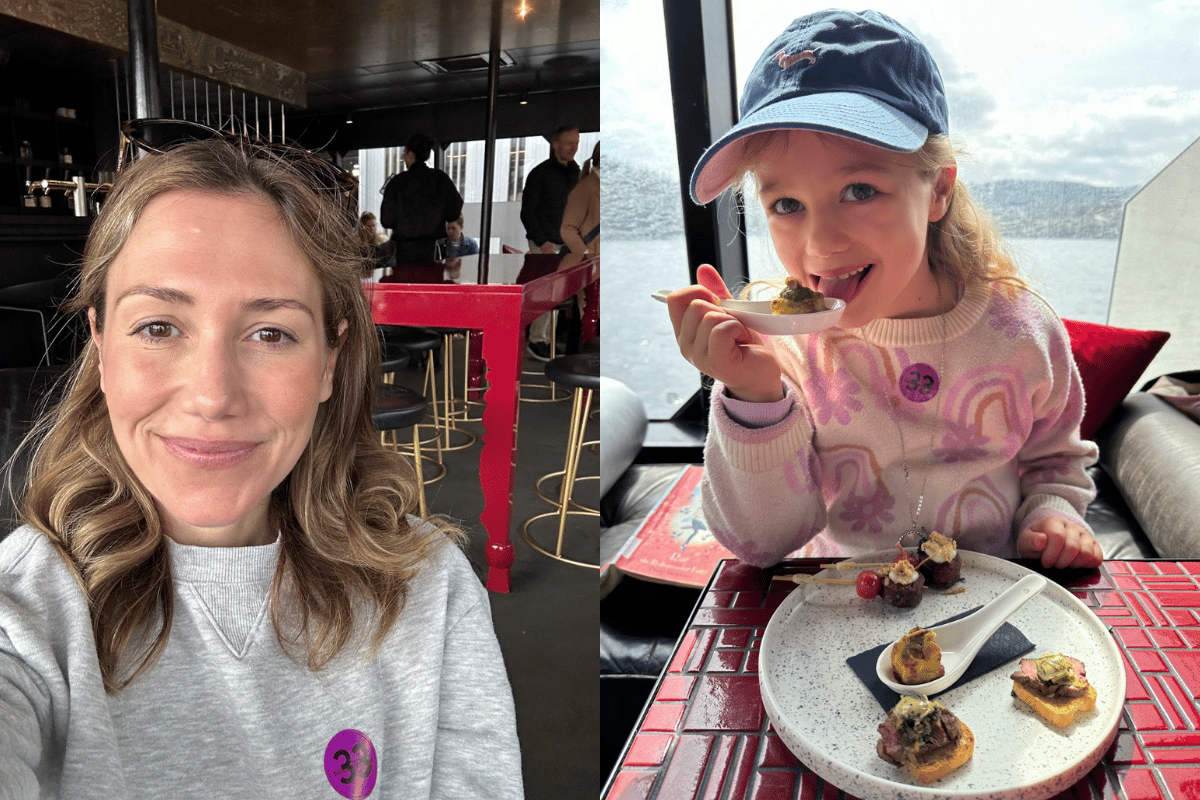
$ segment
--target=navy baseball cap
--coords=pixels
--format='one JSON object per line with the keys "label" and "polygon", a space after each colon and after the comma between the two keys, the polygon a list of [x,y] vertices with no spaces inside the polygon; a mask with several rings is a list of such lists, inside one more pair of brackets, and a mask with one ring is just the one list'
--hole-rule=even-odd
{"label": "navy baseball cap", "polygon": [[747,80],[739,106],[741,120],[705,151],[691,177],[691,196],[696,203],[709,203],[728,187],[739,172],[743,148],[741,139],[762,131],[794,129],[816,130],[846,136],[899,152],[916,152],[931,133],[948,133],[948,108],[940,72],[927,48],[908,29],[886,15],[872,11],[827,10],[798,18],[763,52]]}

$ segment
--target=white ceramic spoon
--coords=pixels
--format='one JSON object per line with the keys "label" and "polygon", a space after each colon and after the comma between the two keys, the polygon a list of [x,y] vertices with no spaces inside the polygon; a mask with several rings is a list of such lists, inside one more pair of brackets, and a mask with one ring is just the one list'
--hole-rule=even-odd
{"label": "white ceramic spoon", "polygon": [[[748,328],[764,335],[791,335],[816,332],[832,327],[837,324],[846,305],[843,300],[832,298],[825,298],[827,311],[802,314],[772,314],[770,310],[771,300],[746,300],[724,299],[717,304],[737,319]],[[672,290],[662,289],[650,295],[664,304]]]}
{"label": "white ceramic spoon", "polygon": [[985,642],[1008,618],[1045,587],[1047,579],[1035,573],[1022,578],[981,608],[963,618],[929,629],[936,634],[935,643],[942,648],[941,658],[945,673],[942,677],[922,684],[905,685],[895,681],[891,663],[891,653],[895,643],[884,648],[877,661],[876,671],[880,681],[898,693],[932,695],[948,689],[961,677]]}

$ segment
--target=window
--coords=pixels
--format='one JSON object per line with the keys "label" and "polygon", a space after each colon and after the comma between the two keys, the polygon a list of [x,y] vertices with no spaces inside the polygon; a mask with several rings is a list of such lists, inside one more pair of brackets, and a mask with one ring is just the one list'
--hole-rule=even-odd
{"label": "window", "polygon": [[464,185],[466,176],[467,156],[466,142],[453,142],[446,148],[445,159],[445,170],[456,186],[460,187]]}
{"label": "window", "polygon": [[[496,139],[493,169],[493,197],[490,252],[499,252],[502,244],[524,248],[526,240],[519,213],[522,190],[529,170],[550,156],[549,142],[542,136]],[[481,140],[449,143],[445,149],[442,166],[463,196],[467,235],[477,236],[481,226],[480,215],[483,193],[485,158],[485,143]],[[378,215],[384,187],[389,179],[403,168],[403,147],[365,149],[347,157],[357,165],[359,180],[359,207],[361,211],[372,211]],[[601,135],[594,131],[581,133],[579,150],[575,160],[582,165]]]}
{"label": "window", "polygon": [[508,201],[520,202],[522,196],[526,143],[525,136],[511,140],[509,151],[509,168],[508,172],[509,182]]}
{"label": "window", "polygon": [[[958,174],[998,226],[1026,276],[1063,317],[1134,327],[1156,327],[1123,310],[1130,303],[1146,308],[1146,300],[1112,296],[1124,204],[1200,137],[1200,46],[1195,38],[1200,6],[1168,0],[1150,6],[1125,0],[1087,8],[1056,1],[1036,5],[973,1],[883,0],[871,6],[908,26],[929,46],[942,72],[950,104],[951,136],[964,150]],[[641,395],[652,418],[668,417],[700,383],[695,372],[679,355],[664,307],[647,298],[654,289],[679,287],[688,281],[672,103],[717,102],[711,98],[671,97],[661,5],[601,0],[602,26],[623,34],[602,39],[602,110],[608,151],[604,195],[605,248],[604,361],[605,374],[618,375]],[[737,93],[760,53],[794,18],[827,7],[825,3],[780,4],[766,0],[729,0]],[[781,279],[783,270],[769,243],[762,208],[748,196],[745,223],[750,279]],[[1181,303],[1196,296],[1197,269],[1171,270],[1172,280],[1160,276],[1152,303]],[[691,0],[709,24],[725,6],[721,1]],[[1178,347],[1186,332],[1162,322],[1173,334],[1169,347]],[[1122,272],[1135,266],[1121,243]],[[1114,285],[1150,284],[1139,276]],[[1179,209],[1166,206],[1161,215],[1170,218]],[[1147,254],[1139,269],[1154,268]]]}
{"label": "window", "polygon": [[665,306],[650,297],[654,290],[684,286],[689,282],[669,80],[661,3],[601,1],[601,27],[606,31],[621,31],[620,35],[604,35],[601,40],[601,111],[605,139],[602,177],[603,261],[603,300],[600,305],[602,373],[619,378],[641,397],[651,419],[670,418],[701,386],[697,371],[680,356]]}

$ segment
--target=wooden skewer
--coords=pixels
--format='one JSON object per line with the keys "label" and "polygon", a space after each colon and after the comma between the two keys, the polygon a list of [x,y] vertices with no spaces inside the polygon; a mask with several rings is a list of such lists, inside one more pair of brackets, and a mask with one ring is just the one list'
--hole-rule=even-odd
{"label": "wooden skewer", "polygon": [[882,568],[891,566],[893,562],[865,562],[844,561],[840,562],[819,565],[821,569],[832,569],[842,571],[842,570]]}
{"label": "wooden skewer", "polygon": [[850,584],[854,584],[855,580],[844,579],[822,578],[812,575],[799,573],[790,575],[779,575],[773,576],[773,580],[788,580],[794,583],[800,584],[821,583]]}

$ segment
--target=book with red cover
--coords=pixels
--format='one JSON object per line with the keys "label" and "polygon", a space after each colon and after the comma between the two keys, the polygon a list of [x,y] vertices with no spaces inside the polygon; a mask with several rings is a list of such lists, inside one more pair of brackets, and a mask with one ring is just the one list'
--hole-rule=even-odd
{"label": "book with red cover", "polygon": [[610,561],[603,566],[604,571],[614,569],[646,580],[685,586],[704,587],[719,560],[733,557],[731,553],[714,539],[703,518],[700,506],[699,484],[704,467],[690,464],[680,475],[622,550]]}

